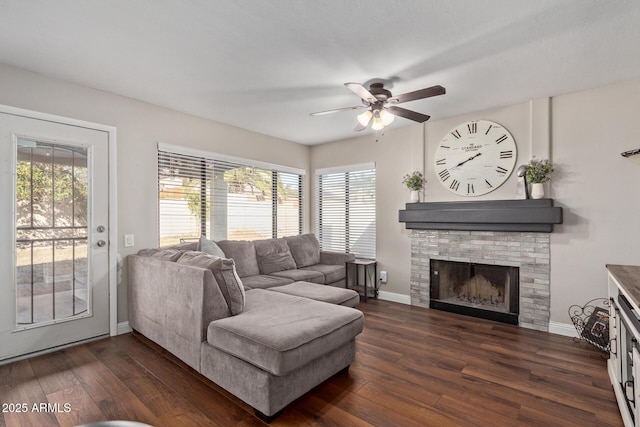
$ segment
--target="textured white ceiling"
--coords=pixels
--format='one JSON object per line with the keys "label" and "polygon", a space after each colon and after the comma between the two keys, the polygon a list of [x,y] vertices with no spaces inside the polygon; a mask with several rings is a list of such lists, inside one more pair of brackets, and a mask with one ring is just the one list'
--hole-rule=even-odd
{"label": "textured white ceiling", "polygon": [[[432,116],[432,120],[548,96],[563,94],[640,76],[640,2],[636,0],[444,0],[55,0],[0,0],[0,62],[300,143],[315,144],[354,136],[357,110],[310,118],[309,112],[359,105],[359,99],[344,87],[342,83],[385,79],[394,95],[438,84],[447,88],[447,95],[409,103],[402,106]],[[415,123],[398,117],[391,127],[407,126]]]}

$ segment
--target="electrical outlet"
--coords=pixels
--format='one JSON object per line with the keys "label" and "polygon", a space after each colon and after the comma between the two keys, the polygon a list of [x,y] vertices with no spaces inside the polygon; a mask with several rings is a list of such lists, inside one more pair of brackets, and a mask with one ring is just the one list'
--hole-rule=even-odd
{"label": "electrical outlet", "polygon": [[380,271],[380,281],[383,283],[387,283],[387,272],[385,271]]}
{"label": "electrical outlet", "polygon": [[124,237],[124,247],[133,247],[134,245],[134,235],[132,234],[125,234]]}

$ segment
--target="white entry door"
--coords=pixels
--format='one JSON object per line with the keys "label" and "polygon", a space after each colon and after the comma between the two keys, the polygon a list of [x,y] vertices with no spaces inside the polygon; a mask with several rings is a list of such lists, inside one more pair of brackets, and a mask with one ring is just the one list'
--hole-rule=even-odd
{"label": "white entry door", "polygon": [[110,330],[109,315],[109,171],[109,133],[99,130],[0,112],[0,361],[108,334]]}

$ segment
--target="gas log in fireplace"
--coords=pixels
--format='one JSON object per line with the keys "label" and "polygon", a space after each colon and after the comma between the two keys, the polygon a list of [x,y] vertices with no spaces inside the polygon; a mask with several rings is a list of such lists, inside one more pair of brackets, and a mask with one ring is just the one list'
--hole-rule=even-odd
{"label": "gas log in fireplace", "polygon": [[488,319],[517,325],[519,309],[519,267],[438,260],[430,259],[430,307],[436,309]]}

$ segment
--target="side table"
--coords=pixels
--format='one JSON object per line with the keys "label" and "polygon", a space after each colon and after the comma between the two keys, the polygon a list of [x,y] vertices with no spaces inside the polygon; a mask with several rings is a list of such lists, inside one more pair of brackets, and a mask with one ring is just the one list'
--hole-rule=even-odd
{"label": "side table", "polygon": [[[375,260],[359,259],[346,262],[346,287],[355,290],[363,297],[366,303],[369,297],[374,298],[378,298],[377,273],[377,263]],[[362,282],[361,279],[361,271],[362,273]]]}

